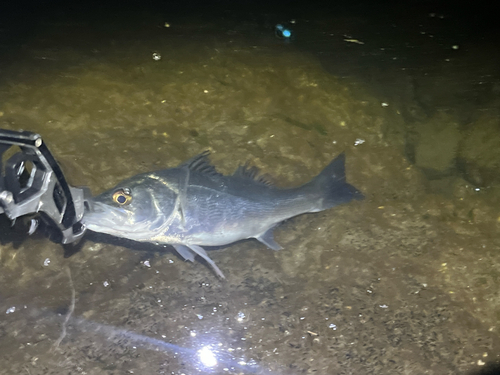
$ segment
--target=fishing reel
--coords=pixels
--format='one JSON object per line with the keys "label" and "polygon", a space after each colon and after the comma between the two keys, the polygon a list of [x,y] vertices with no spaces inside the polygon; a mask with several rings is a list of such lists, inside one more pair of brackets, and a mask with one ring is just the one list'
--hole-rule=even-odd
{"label": "fishing reel", "polygon": [[[68,184],[60,167],[42,139],[40,135],[26,131],[15,131],[0,129],[0,214],[4,214],[13,221],[22,216],[32,214],[41,220],[50,231],[51,240],[65,244],[77,242],[84,235],[86,228],[80,222],[84,215],[85,207],[89,208],[91,193],[87,187],[72,187]],[[38,225],[39,221],[33,218],[29,234],[33,233]]]}

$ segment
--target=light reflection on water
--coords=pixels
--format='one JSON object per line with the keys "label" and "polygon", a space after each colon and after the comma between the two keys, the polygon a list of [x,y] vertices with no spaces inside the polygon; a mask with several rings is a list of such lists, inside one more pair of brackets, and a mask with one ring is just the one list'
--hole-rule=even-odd
{"label": "light reflection on water", "polygon": [[262,372],[262,370],[253,359],[244,360],[242,357],[236,358],[229,353],[236,351],[234,348],[224,348],[224,344],[219,342],[209,335],[191,335],[192,338],[197,337],[197,339],[192,341],[193,348],[189,348],[177,345],[169,342],[133,332],[125,329],[80,318],[75,317],[70,319],[70,323],[74,328],[81,329],[102,335],[109,341],[112,342],[121,338],[126,338],[130,340],[129,346],[135,349],[137,345],[148,350],[163,351],[167,354],[177,356],[183,360],[191,362],[200,370],[207,372],[215,371],[217,366],[221,367],[227,371],[237,371],[245,373],[254,374]]}
{"label": "light reflection on water", "polygon": [[210,347],[211,346],[205,346],[197,352],[198,356],[200,360],[203,364],[204,365],[210,368],[211,368],[217,365],[217,359],[214,353]]}

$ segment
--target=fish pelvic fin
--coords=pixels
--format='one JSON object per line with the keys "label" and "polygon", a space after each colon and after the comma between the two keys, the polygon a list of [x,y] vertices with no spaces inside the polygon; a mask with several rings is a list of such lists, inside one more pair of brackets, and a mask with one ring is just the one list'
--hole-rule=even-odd
{"label": "fish pelvic fin", "polygon": [[273,228],[271,228],[262,234],[255,237],[256,239],[265,245],[269,248],[276,251],[282,249],[282,246],[277,243],[274,239]]}
{"label": "fish pelvic fin", "polygon": [[207,254],[205,250],[201,247],[197,245],[187,245],[175,244],[173,246],[180,256],[186,260],[193,262],[196,254],[197,255],[204,259],[211,267],[217,275],[220,278],[224,280],[225,276],[215,263]]}
{"label": "fish pelvic fin", "polygon": [[178,254],[186,261],[194,262],[195,258],[195,254],[186,246],[178,244],[173,244],[175,245],[172,245]]}
{"label": "fish pelvic fin", "polygon": [[364,198],[363,194],[360,191],[350,184],[346,182],[345,169],[345,154],[344,152],[339,155],[326,166],[321,173],[304,186],[303,187],[308,192],[320,197],[319,203],[314,211],[322,211],[340,204],[349,202],[352,200],[360,200]]}

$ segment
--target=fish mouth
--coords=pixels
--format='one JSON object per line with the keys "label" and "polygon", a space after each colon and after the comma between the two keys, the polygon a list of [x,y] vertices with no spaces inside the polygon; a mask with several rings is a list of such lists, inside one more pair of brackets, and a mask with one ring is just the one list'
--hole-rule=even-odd
{"label": "fish mouth", "polygon": [[143,241],[162,233],[166,230],[167,224],[167,220],[163,214],[146,216],[140,217],[132,212],[121,207],[112,206],[101,202],[93,202],[93,209],[85,212],[82,222],[88,229],[94,232],[103,233],[118,237],[126,238],[138,241]]}

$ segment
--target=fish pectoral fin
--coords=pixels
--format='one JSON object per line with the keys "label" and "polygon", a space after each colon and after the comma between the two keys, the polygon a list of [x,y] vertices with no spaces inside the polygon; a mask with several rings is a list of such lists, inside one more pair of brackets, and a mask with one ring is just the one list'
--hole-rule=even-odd
{"label": "fish pectoral fin", "polygon": [[186,246],[178,244],[174,244],[176,245],[172,245],[176,251],[183,259],[187,261],[188,260],[192,262],[194,262],[195,258],[195,254]]}
{"label": "fish pectoral fin", "polygon": [[197,245],[185,245],[191,250],[202,258],[212,267],[215,272],[221,279],[225,279],[225,276],[215,263],[214,261],[209,258],[205,250],[201,247]]}
{"label": "fish pectoral fin", "polygon": [[268,230],[260,235],[255,237],[256,239],[265,245],[269,248],[273,250],[279,250],[283,249],[282,246],[277,243],[274,239],[273,230],[275,228],[271,228]]}

